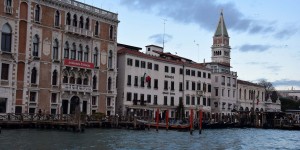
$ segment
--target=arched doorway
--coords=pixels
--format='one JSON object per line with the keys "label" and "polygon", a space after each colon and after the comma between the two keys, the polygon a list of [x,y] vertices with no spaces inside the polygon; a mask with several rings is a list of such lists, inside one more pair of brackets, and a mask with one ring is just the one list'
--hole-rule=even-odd
{"label": "arched doorway", "polygon": [[70,114],[75,114],[76,107],[80,107],[80,100],[78,96],[74,96],[71,98],[70,107]]}

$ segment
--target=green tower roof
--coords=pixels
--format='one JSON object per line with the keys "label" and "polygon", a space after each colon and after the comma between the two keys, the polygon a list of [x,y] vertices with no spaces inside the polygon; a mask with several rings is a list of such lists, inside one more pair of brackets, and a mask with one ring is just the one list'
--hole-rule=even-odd
{"label": "green tower roof", "polygon": [[224,20],[223,15],[223,11],[221,11],[219,22],[215,33],[214,36],[222,36],[229,37],[228,34],[226,26]]}

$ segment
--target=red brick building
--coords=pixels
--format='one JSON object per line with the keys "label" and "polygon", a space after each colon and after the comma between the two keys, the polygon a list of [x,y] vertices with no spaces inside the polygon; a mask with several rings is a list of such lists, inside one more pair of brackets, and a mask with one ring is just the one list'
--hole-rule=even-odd
{"label": "red brick building", "polygon": [[80,106],[82,112],[89,114],[96,112],[101,112],[109,115],[115,113],[116,83],[116,56],[117,38],[118,16],[117,14],[72,0],[0,0],[0,30],[1,34],[0,39],[1,44],[0,59],[0,113],[36,113],[40,110],[46,113],[58,114],[61,113],[67,114],[74,113],[75,107]]}

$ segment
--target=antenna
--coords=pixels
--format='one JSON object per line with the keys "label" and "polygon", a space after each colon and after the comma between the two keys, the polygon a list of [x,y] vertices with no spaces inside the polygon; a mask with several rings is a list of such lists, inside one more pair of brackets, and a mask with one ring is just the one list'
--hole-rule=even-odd
{"label": "antenna", "polygon": [[163,49],[164,51],[164,46],[165,40],[164,42],[165,32],[165,23],[167,20],[168,19],[163,19],[164,23],[164,27],[163,38]]}

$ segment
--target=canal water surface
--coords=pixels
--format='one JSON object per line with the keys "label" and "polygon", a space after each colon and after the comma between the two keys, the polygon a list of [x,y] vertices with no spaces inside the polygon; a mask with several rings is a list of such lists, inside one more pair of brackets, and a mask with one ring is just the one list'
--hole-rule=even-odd
{"label": "canal water surface", "polygon": [[10,130],[2,130],[0,137],[0,150],[19,150],[17,149],[32,150],[62,149],[69,150],[85,149],[110,150],[135,150],[146,149],[151,150],[155,149],[162,150],[181,150],[188,149],[195,150],[202,149],[206,150],[213,149],[234,149],[232,150],[249,149],[253,150],[256,149],[300,149],[300,131],[271,130],[257,129],[248,128],[250,129],[212,129],[203,130],[201,135],[195,130],[192,136],[187,132],[168,131],[160,130],[157,132],[153,129],[151,130],[139,131],[120,129],[86,129],[84,133],[76,133],[63,131],[51,130],[24,129]]}

